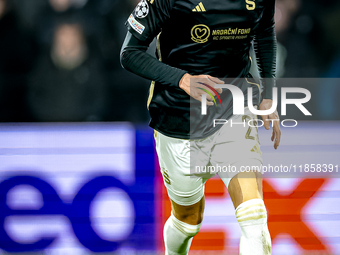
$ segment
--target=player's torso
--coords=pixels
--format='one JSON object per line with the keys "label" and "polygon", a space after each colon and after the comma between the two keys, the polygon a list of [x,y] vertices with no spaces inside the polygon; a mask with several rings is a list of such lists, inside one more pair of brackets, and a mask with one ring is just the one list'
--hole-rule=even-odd
{"label": "player's torso", "polygon": [[[250,68],[249,51],[252,40],[261,20],[267,2],[272,0],[167,0],[174,1],[169,18],[162,27],[162,31],[158,39],[158,55],[164,63],[187,71],[192,74],[208,74],[220,78],[230,78],[247,77]],[[149,108],[152,117],[151,126],[162,133],[174,137],[187,139],[188,137],[196,139],[208,136],[217,129],[211,127],[212,119],[228,119],[232,114],[232,98],[229,92],[221,95],[222,104],[210,108],[211,112],[206,115],[200,115],[200,101],[191,100],[187,93],[178,87],[169,87],[156,82],[151,91],[152,98]],[[248,85],[242,78],[235,85],[240,87],[245,93],[245,99]],[[162,1],[160,0],[148,0],[151,1]],[[259,99],[253,98],[254,102]]]}
{"label": "player's torso", "polygon": [[239,76],[248,61],[248,54],[251,40],[253,39],[254,31],[258,25],[263,13],[264,5],[264,0],[175,0],[172,10],[170,14],[170,18],[163,28],[160,38],[160,47],[163,61],[173,66],[179,67],[192,73],[208,73],[216,76],[225,77]]}

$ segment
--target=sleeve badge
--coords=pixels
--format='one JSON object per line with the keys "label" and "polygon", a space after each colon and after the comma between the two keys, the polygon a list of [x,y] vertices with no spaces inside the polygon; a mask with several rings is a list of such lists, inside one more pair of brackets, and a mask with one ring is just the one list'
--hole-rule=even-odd
{"label": "sleeve badge", "polygon": [[148,15],[149,11],[149,7],[147,1],[145,0],[141,0],[137,6],[136,5],[135,12],[135,17],[140,18],[144,18]]}

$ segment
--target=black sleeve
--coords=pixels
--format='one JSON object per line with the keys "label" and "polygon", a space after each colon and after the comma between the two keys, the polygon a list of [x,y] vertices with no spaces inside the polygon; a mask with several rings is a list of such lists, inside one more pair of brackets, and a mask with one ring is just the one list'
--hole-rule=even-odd
{"label": "black sleeve", "polygon": [[159,82],[165,85],[178,87],[179,82],[183,76],[187,72],[182,70],[172,67],[161,62],[155,58],[149,55],[146,51],[149,44],[136,38],[128,31],[125,40],[123,44],[120,57],[122,66],[126,69],[144,78]]}
{"label": "black sleeve", "polygon": [[259,72],[262,79],[262,83],[264,86],[263,99],[272,99],[272,88],[277,85],[275,84],[276,68],[276,51],[277,45],[276,41],[275,24],[274,18],[275,8],[275,0],[267,0],[268,4],[265,8],[258,28],[255,33],[254,44],[254,48],[258,65]]}
{"label": "black sleeve", "polygon": [[127,20],[126,24],[128,31],[122,48],[120,57],[122,66],[126,69],[142,77],[159,82],[165,85],[174,86],[178,86],[180,80],[186,72],[182,70],[172,67],[161,62],[146,53],[147,48],[152,41],[160,32],[165,22],[170,18],[170,14],[175,0],[141,0]]}

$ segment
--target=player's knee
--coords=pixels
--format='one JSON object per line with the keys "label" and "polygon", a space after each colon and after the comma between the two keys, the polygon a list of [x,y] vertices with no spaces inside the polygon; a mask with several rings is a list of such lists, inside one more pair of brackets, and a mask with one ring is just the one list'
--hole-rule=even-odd
{"label": "player's knee", "polygon": [[179,230],[186,235],[190,237],[192,237],[196,235],[199,231],[201,227],[201,223],[195,224],[196,225],[190,224],[189,224],[178,219],[172,214],[171,215],[172,224]]}
{"label": "player's knee", "polygon": [[175,211],[173,212],[176,218],[183,222],[187,223],[188,224],[195,225],[200,224],[203,220],[203,211],[197,211],[195,212],[182,210],[179,212]]}
{"label": "player's knee", "polygon": [[203,221],[204,203],[204,198],[202,198],[199,202],[192,205],[186,206],[180,205],[172,201],[172,212],[177,219],[183,222],[191,225],[195,225],[199,224]]}

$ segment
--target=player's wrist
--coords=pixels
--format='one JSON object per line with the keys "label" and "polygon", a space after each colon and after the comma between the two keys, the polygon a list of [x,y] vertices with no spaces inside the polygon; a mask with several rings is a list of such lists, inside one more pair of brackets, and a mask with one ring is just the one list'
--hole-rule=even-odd
{"label": "player's wrist", "polygon": [[185,73],[182,77],[180,81],[179,82],[179,87],[182,89],[184,89],[187,79],[190,79],[190,75],[189,73]]}
{"label": "player's wrist", "polygon": [[270,109],[273,103],[273,100],[271,99],[263,99],[259,107],[261,111],[262,110],[266,110]]}
{"label": "player's wrist", "polygon": [[272,99],[268,99],[267,97],[267,99],[265,98],[261,101],[264,103],[271,103],[274,101]]}

